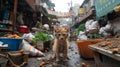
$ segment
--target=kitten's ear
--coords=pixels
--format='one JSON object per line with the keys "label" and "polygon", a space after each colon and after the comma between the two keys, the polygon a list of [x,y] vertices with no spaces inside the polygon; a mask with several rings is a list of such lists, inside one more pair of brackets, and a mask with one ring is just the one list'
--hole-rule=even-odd
{"label": "kitten's ear", "polygon": [[54,30],[55,32],[58,31],[59,27],[58,29],[58,26],[54,25]]}
{"label": "kitten's ear", "polygon": [[70,28],[68,25],[67,25],[65,28],[67,31],[68,33]]}

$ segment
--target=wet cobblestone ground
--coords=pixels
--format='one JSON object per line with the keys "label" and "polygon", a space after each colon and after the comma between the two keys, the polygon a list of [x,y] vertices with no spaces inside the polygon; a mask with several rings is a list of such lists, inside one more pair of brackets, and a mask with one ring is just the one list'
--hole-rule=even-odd
{"label": "wet cobblestone ground", "polygon": [[[69,52],[68,53],[70,60],[69,60],[66,62],[61,61],[57,62],[54,61],[56,60],[48,60],[50,61],[46,60],[43,62],[47,63],[42,67],[81,67],[81,63],[84,62],[85,62],[85,63],[90,65],[90,67],[95,67],[95,64],[93,60],[87,60],[80,58],[80,57],[77,46],[75,42],[76,41],[71,41],[70,44]],[[28,63],[25,67],[41,67],[39,66],[42,61],[42,60],[39,59],[42,57],[35,57],[33,58],[29,58]],[[46,54],[45,58],[48,58],[52,56],[52,52],[50,51],[45,53]]]}

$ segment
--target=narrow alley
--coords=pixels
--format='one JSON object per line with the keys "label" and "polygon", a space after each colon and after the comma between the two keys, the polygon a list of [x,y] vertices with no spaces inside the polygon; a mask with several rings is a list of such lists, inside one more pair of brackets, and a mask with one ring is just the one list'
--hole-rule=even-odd
{"label": "narrow alley", "polygon": [[0,67],[120,67],[120,0],[0,0]]}
{"label": "narrow alley", "polygon": [[[45,63],[46,63],[44,67],[81,67],[81,63],[83,62],[90,65],[91,67],[95,67],[95,63],[94,63],[93,59],[86,59],[80,58],[80,56],[78,50],[77,45],[75,41],[71,41],[70,44],[68,55],[69,55],[70,60],[66,62],[61,61],[59,62],[55,62],[55,60],[46,61],[45,59]],[[39,67],[40,62],[43,62],[39,59],[42,57],[36,57],[38,58],[34,57],[36,58],[31,58],[29,59],[27,67]],[[51,51],[50,51],[46,53],[46,58],[48,58],[52,56],[52,55]]]}

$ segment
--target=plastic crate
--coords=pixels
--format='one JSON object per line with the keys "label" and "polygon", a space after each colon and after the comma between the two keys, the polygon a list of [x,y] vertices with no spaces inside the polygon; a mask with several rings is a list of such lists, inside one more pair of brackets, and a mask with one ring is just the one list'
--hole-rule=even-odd
{"label": "plastic crate", "polygon": [[19,50],[19,48],[21,44],[23,39],[21,38],[0,38],[0,41],[2,41],[4,46],[4,44],[8,44],[8,50],[11,51],[15,51]]}

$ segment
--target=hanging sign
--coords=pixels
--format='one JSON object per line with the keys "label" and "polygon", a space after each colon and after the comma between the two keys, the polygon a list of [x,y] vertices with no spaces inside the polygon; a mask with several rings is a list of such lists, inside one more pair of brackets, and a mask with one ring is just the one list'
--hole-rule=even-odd
{"label": "hanging sign", "polygon": [[79,8],[78,10],[78,14],[81,15],[85,13],[86,11],[86,9],[84,8]]}

